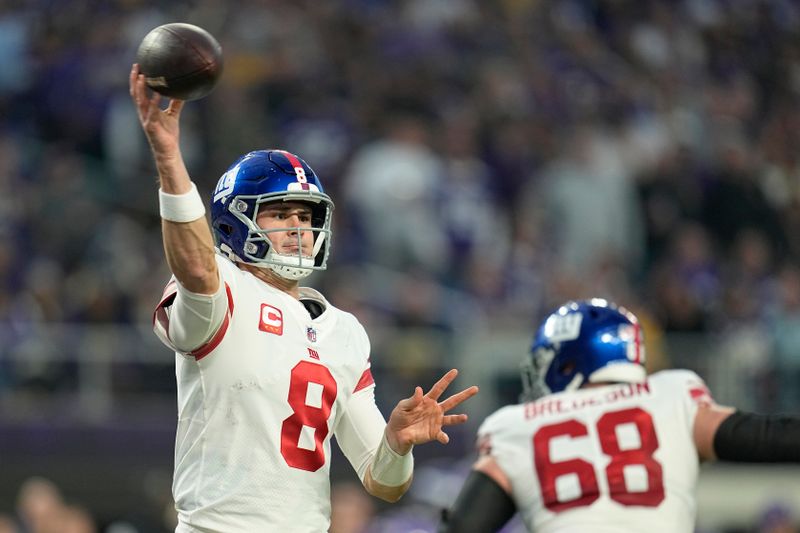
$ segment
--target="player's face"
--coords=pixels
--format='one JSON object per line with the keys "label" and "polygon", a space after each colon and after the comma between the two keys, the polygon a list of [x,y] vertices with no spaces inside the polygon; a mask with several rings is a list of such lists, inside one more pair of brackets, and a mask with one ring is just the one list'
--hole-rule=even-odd
{"label": "player's face", "polygon": [[[273,231],[267,234],[276,252],[285,255],[296,255],[298,251],[298,246],[302,246],[302,255],[310,257],[313,249],[313,232],[302,228],[310,228],[312,224],[312,210],[306,204],[299,202],[276,202],[263,205],[260,209],[256,221],[261,229],[274,230],[286,229],[286,231]],[[298,244],[298,232],[300,237]]]}

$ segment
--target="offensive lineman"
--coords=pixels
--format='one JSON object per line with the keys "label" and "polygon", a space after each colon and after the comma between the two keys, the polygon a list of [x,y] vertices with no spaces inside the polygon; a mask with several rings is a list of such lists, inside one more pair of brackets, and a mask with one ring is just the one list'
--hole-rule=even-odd
{"label": "offensive lineman", "polygon": [[444,414],[478,392],[474,385],[440,402],[439,397],[458,374],[453,368],[425,394],[417,386],[412,397],[399,401],[386,423],[375,403],[367,334],[355,317],[332,306],[319,292],[299,285],[299,281],[315,270],[324,270],[330,248],[332,203],[312,169],[296,155],[280,150],[250,152],[237,160],[220,179],[211,201],[211,223],[218,248],[216,252],[204,206],[183,162],[179,146],[179,118],[184,102],[172,99],[166,109],[159,109],[160,95],[148,96],[144,78],[134,64],[130,74],[130,92],[154,157],[160,180],[159,197],[165,255],[173,275],[154,314],[154,329],[161,340],[176,352],[178,411],[173,492],[179,521],[176,532],[251,533],[255,531],[319,532],[328,530],[330,517],[330,442],[333,435],[370,494],[394,503],[410,486],[413,468],[412,446],[434,440],[449,442],[441,426],[463,423],[467,416]]}
{"label": "offensive lineman", "polygon": [[715,404],[701,378],[689,370],[665,370],[646,377],[644,345],[638,321],[633,314],[606,301],[595,299],[582,302],[568,302],[546,318],[536,333],[528,366],[523,373],[524,403],[503,407],[487,418],[478,430],[479,456],[451,510],[446,513],[439,533],[473,533],[496,532],[518,511],[528,530],[543,533],[586,531],[597,533],[647,532],[652,533],[692,533],[696,514],[694,494],[700,460],[720,460],[747,462],[800,462],[800,419],[784,416],[766,416],[744,413]]}

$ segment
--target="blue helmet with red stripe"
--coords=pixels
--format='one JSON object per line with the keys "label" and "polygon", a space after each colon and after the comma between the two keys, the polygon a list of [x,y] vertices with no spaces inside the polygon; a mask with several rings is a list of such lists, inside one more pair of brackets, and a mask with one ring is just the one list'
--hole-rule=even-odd
{"label": "blue helmet with red stripe", "polygon": [[645,353],[641,328],[636,317],[625,309],[602,299],[594,299],[586,301],[571,301],[564,304],[546,318],[539,327],[533,342],[530,355],[523,367],[523,397],[527,400],[536,398],[544,394],[574,390],[587,383],[610,382],[644,382],[646,378]]}
{"label": "blue helmet with red stripe", "polygon": [[[267,268],[288,279],[300,279],[314,271],[325,270],[330,249],[333,202],[325,193],[317,175],[305,161],[293,154],[282,150],[258,150],[246,154],[237,159],[220,178],[211,199],[211,223],[218,250],[233,260]],[[301,229],[313,231],[314,241],[313,249],[310,256],[303,255],[300,246],[297,253],[292,255],[280,254],[275,251],[268,236],[273,231],[260,228],[256,222],[261,205],[282,201],[293,201],[308,204],[312,211],[312,227]]]}

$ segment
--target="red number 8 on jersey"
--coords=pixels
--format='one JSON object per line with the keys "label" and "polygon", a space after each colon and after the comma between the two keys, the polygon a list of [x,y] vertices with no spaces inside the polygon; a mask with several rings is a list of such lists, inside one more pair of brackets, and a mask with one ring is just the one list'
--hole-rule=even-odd
{"label": "red number 8 on jersey", "polygon": [[[653,456],[659,445],[651,415],[639,407],[604,413],[597,422],[597,431],[602,451],[611,459],[605,471],[611,499],[623,505],[656,507],[665,499],[662,467]],[[533,437],[534,461],[541,489],[544,506],[552,512],[560,512],[571,508],[592,505],[600,496],[597,474],[592,463],[583,459],[575,459],[553,462],[550,456],[550,441],[556,437],[566,436],[576,438],[588,436],[588,429],[582,422],[572,419],[540,428]],[[647,490],[642,492],[628,490],[624,475],[624,466],[641,465],[647,473]],[[577,476],[580,492],[578,497],[564,501],[559,501],[555,479],[570,474]],[[634,424],[639,435],[640,447],[631,449],[622,449],[617,436],[616,428],[622,424]]]}
{"label": "red number 8 on jersey", "polygon": [[[281,453],[287,464],[291,467],[313,472],[323,466],[326,460],[323,443],[328,434],[328,421],[337,393],[337,383],[326,366],[301,360],[292,370],[288,398],[288,402],[294,413],[284,420],[281,429]],[[300,448],[299,443],[304,425],[314,430],[314,449]],[[322,387],[320,406],[309,405],[307,401],[309,386],[312,383]]]}

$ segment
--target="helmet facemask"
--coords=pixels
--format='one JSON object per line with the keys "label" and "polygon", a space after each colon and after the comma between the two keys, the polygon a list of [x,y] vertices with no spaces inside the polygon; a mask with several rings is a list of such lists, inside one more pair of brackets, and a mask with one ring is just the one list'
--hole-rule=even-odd
{"label": "helmet facemask", "polygon": [[578,389],[584,383],[584,376],[578,370],[574,361],[554,360],[558,351],[558,347],[548,346],[537,346],[523,362],[520,369],[523,385],[523,390],[520,401],[534,401],[553,392],[547,384],[546,376],[550,373],[556,372],[565,378],[569,378],[569,383],[562,389],[566,391]]}
{"label": "helmet facemask", "polygon": [[[233,261],[268,269],[287,280],[299,280],[318,270],[325,270],[330,249],[333,202],[325,192],[317,175],[302,159],[284,150],[257,150],[247,153],[236,160],[220,178],[212,196],[211,209],[211,224],[219,251]],[[311,208],[311,225],[307,227],[307,219],[298,222],[298,227],[261,228],[256,221],[265,203],[300,202]],[[298,238],[297,246],[284,246],[288,241],[284,240],[287,233],[291,236],[291,232],[297,232]],[[313,239],[312,249],[309,253],[307,235],[309,231]],[[271,238],[280,233],[281,243],[273,244]],[[278,253],[278,250],[292,250],[292,253]],[[304,256],[302,245],[305,241],[306,247]]]}
{"label": "helmet facemask", "polygon": [[522,392],[520,396],[520,402],[525,402],[534,401],[550,393],[550,391],[545,382],[544,376],[550,363],[546,361],[548,352],[550,361],[551,361],[555,351],[539,348],[527,356],[520,365],[520,373],[522,381]]}
{"label": "helmet facemask", "polygon": [[[304,193],[295,195],[290,193],[243,196],[234,197],[229,204],[229,211],[247,227],[247,234],[243,247],[243,257],[233,256],[235,260],[261,268],[267,268],[285,279],[294,280],[303,279],[316,270],[325,270],[330,248],[332,215],[333,205],[326,195]],[[260,227],[256,221],[263,205],[281,201],[299,201],[311,206],[312,222],[310,227],[289,227],[266,229]],[[297,235],[297,253],[291,254],[278,253],[272,243],[269,234],[293,232]],[[310,255],[303,255],[302,233],[311,231],[313,235],[313,247]],[[224,248],[220,247],[221,251],[226,252]]]}

